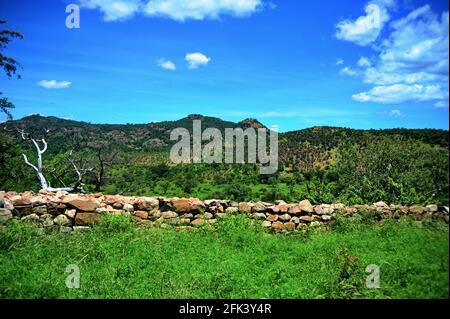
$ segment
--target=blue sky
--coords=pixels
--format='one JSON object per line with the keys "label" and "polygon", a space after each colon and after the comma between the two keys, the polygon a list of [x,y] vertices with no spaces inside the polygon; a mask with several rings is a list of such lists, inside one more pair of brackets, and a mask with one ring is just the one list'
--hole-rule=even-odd
{"label": "blue sky", "polygon": [[[252,116],[269,126],[278,125],[281,132],[319,125],[342,126],[356,128],[448,128],[448,1],[379,0],[365,1],[231,0],[202,1],[164,0],[26,0],[8,1],[0,0],[0,18],[8,22],[7,27],[21,32],[26,37],[21,41],[14,41],[4,53],[17,59],[22,65],[21,80],[0,77],[0,90],[17,106],[12,115],[17,118],[36,113],[98,123],[142,123],[177,119],[193,112],[236,121]],[[66,28],[66,6],[71,3],[80,5],[80,29]]]}

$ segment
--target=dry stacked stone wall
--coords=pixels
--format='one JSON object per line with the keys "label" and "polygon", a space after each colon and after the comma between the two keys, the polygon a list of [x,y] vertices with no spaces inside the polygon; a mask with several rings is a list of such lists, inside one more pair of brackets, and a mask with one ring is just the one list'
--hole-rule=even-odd
{"label": "dry stacked stone wall", "polygon": [[45,226],[56,226],[68,230],[76,230],[85,229],[108,214],[130,216],[136,223],[158,227],[165,227],[171,225],[180,229],[186,229],[214,223],[219,219],[231,214],[246,214],[259,221],[265,227],[274,231],[291,230],[330,223],[335,219],[336,215],[350,216],[360,211],[375,215],[379,218],[412,215],[418,219],[427,218],[444,219],[448,224],[449,216],[449,207],[440,207],[436,205],[418,206],[389,205],[383,202],[378,202],[371,205],[358,205],[346,206],[342,204],[329,204],[313,205],[307,200],[289,204],[280,200],[273,203],[259,202],[238,202],[227,200],[212,199],[203,201],[196,198],[182,198],[148,197],[94,194],[69,194],[65,192],[50,193],[42,191],[38,193],[28,192],[21,193],[0,191],[0,225],[11,219],[17,219],[37,222]]}

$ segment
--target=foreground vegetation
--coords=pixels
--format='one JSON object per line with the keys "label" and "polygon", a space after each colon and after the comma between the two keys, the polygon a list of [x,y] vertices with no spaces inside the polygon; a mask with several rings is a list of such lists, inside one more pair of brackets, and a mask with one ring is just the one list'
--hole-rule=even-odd
{"label": "foreground vegetation", "polygon": [[[216,224],[189,231],[177,231],[173,229],[152,229],[132,225],[125,216],[109,216],[91,230],[67,233],[15,221],[11,222],[0,231],[0,298],[6,298],[449,298],[448,264],[449,250],[448,225],[441,221],[414,221],[410,219],[374,221],[366,216],[339,218],[330,229],[309,229],[301,232],[288,234],[269,234],[244,215],[230,217]],[[78,290],[65,288],[66,268],[70,264],[78,265],[81,272],[81,286]],[[370,264],[379,265],[381,273],[381,288],[367,289],[365,283],[367,274],[364,269]]]}

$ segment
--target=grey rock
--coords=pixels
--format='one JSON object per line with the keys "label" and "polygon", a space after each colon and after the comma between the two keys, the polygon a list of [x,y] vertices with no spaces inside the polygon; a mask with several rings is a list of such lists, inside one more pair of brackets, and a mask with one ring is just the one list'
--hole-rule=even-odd
{"label": "grey rock", "polygon": [[12,212],[9,210],[5,208],[0,208],[0,224],[6,223],[9,220],[13,218]]}
{"label": "grey rock", "polygon": [[57,225],[60,226],[66,226],[71,224],[71,220],[65,215],[61,215],[63,214],[59,215],[52,221]]}

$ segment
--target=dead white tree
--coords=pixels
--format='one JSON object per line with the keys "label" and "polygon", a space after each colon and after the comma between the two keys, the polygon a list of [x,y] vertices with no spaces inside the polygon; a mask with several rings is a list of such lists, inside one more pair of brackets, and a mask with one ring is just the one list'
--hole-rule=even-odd
{"label": "dead white tree", "polygon": [[[53,192],[61,191],[74,192],[84,192],[83,188],[84,184],[82,180],[84,175],[90,172],[92,172],[93,168],[89,169],[79,168],[76,163],[73,157],[73,150],[70,151],[68,158],[68,160],[71,164],[73,168],[73,171],[77,174],[78,178],[74,185],[70,187],[65,186],[60,188],[53,188],[49,183],[45,177],[43,173],[43,161],[42,159],[43,155],[47,150],[48,145],[45,138],[40,139],[36,139],[22,129],[16,129],[19,133],[23,141],[31,141],[35,149],[37,157],[37,165],[30,163],[26,155],[22,154],[23,157],[26,164],[34,169],[36,173],[42,189],[46,191]],[[49,130],[45,130],[45,134],[49,132]],[[38,144],[41,143],[42,147]]]}

